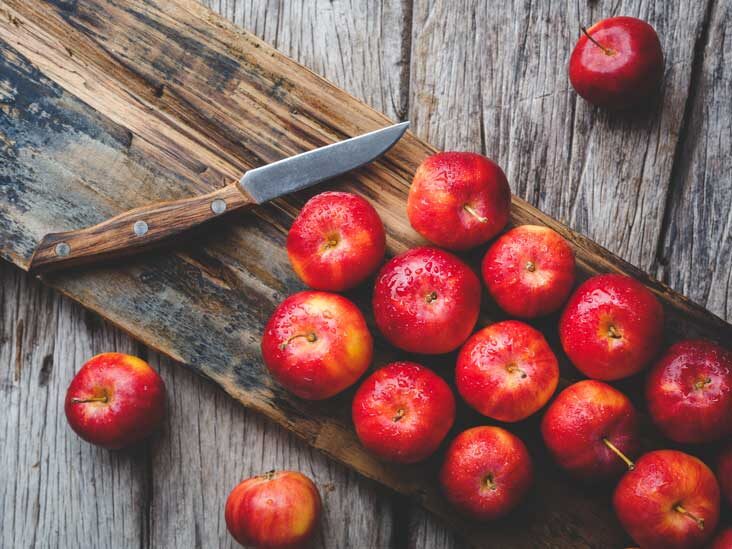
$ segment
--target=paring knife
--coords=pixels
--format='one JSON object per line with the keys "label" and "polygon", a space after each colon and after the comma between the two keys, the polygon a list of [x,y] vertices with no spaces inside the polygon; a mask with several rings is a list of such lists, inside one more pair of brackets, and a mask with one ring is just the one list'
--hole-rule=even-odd
{"label": "paring knife", "polygon": [[404,134],[409,124],[405,122],[326,146],[247,171],[239,181],[207,194],[133,209],[94,226],[79,230],[46,234],[35,251],[30,266],[31,271],[44,271],[103,260],[144,251],[169,238],[225,213],[262,203],[305,188],[345,173],[375,159],[390,149]]}

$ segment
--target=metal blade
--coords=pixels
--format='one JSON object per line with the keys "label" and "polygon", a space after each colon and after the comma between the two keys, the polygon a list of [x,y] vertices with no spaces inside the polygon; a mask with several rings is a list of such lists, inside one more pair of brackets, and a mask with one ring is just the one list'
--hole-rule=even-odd
{"label": "metal blade", "polygon": [[287,194],[300,190],[349,171],[370,162],[387,151],[402,137],[410,122],[405,122],[332,144],[247,171],[239,182],[239,186],[259,204]]}

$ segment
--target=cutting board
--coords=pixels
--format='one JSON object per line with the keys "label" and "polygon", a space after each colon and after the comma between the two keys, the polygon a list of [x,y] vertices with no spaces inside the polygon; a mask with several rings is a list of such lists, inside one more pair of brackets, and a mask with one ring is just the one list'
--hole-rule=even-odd
{"label": "cutting board", "polygon": [[[45,233],[81,228],[132,207],[204,193],[229,183],[247,169],[392,123],[387,118],[191,0],[3,0],[0,4],[0,255],[26,270],[35,245]],[[140,340],[221,385],[234,398],[263,413],[340,462],[417,501],[450,523],[473,544],[517,547],[554,546],[620,546],[627,541],[612,514],[609,502],[611,486],[585,487],[570,481],[551,463],[539,439],[537,417],[510,427],[527,442],[536,464],[536,490],[510,518],[486,526],[464,521],[446,505],[435,484],[440,455],[421,465],[405,467],[381,463],[361,449],[350,423],[351,390],[327,402],[311,403],[290,396],[273,382],[260,361],[259,340],[264,322],[282,298],[303,288],[289,267],[283,245],[288,226],[312,190],[256,209],[252,214],[233,214],[179,241],[168,249],[115,264],[43,276],[44,282],[99,314]],[[667,342],[696,335],[729,342],[731,326],[518,198],[513,199],[511,224],[547,224],[567,238],[576,250],[581,278],[604,272],[624,272],[644,281],[665,305]],[[386,226],[390,255],[423,243],[405,219],[405,198],[414,169],[435,149],[409,133],[387,156],[328,185],[365,195],[378,210]],[[454,356],[420,360],[451,381]],[[375,367],[405,355],[392,351],[378,337]],[[485,421],[461,406],[454,432]],[[504,318],[485,296],[481,325]],[[558,351],[555,317],[537,323]],[[618,384],[642,407],[638,378]],[[368,287],[347,294],[370,315]],[[561,355],[562,386],[580,377]],[[667,445],[647,428],[646,448]],[[475,266],[483,249],[464,256]]]}

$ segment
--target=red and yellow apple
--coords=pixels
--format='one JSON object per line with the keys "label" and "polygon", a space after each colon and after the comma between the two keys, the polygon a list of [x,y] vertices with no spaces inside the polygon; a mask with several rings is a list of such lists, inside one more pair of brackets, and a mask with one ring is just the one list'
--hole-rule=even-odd
{"label": "red and yellow apple", "polygon": [[408,195],[407,212],[411,224],[416,231],[436,245],[453,250],[466,250],[484,243],[498,234],[508,222],[510,212],[511,194],[505,174],[497,164],[482,155],[465,152],[442,152],[428,157],[417,169]]}
{"label": "red and yellow apple", "polygon": [[338,294],[316,291],[305,291],[290,296],[278,306],[266,325],[261,345],[263,359],[273,377],[288,390],[304,399],[319,400],[331,397],[355,383],[371,363],[373,352],[373,341],[363,316],[355,304]]}
{"label": "red and yellow apple", "polygon": [[235,487],[228,497],[225,507],[225,519],[229,532],[241,545],[267,549],[291,549],[307,547],[316,530],[320,517],[322,505],[318,490],[310,479],[298,472],[288,471],[272,472],[245,480]]}
{"label": "red and yellow apple", "polygon": [[455,418],[455,401],[451,390],[443,379],[425,367],[412,362],[395,362],[376,371],[364,381],[357,391],[352,404],[352,416],[357,435],[365,448],[382,459],[402,463],[414,463],[425,459],[435,452],[452,426]]}
{"label": "red and yellow apple", "polygon": [[719,531],[713,540],[708,549],[732,549],[732,528],[728,527]]}
{"label": "red and yellow apple", "polygon": [[138,443],[149,435],[161,424],[165,411],[165,388],[162,378],[144,361],[136,357],[119,353],[103,353],[92,358],[82,366],[73,379],[67,391],[65,401],[65,413],[70,426],[83,439],[93,444],[110,449],[118,449]]}
{"label": "red and yellow apple", "polygon": [[504,422],[514,422],[524,419],[537,411],[546,404],[556,389],[560,377],[557,359],[541,332],[522,322],[509,320],[490,325],[475,334],[463,345],[458,356],[455,373],[458,392],[469,405],[485,416]]}
{"label": "red and yellow apple", "polygon": [[357,195],[343,192],[324,192],[310,199],[293,222],[287,237],[287,251],[292,267],[305,284],[318,290],[341,291],[351,288],[361,283],[378,268],[385,255],[385,233],[382,221],[376,211],[367,200]]}

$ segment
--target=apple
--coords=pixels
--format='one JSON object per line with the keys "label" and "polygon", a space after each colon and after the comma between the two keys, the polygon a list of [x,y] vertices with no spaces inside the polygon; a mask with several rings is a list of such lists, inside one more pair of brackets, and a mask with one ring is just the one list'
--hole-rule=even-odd
{"label": "apple", "polygon": [[616,487],[613,498],[613,504],[620,523],[630,536],[644,549],[677,549],[702,546],[713,534],[719,518],[719,488],[716,480],[710,469],[699,459],[683,452],[672,450],[658,450],[643,455],[636,463],[635,469],[626,473]]}
{"label": "apple", "polygon": [[732,549],[732,528],[728,527],[719,531],[719,532],[715,537],[710,545],[709,549]]}
{"label": "apple", "polygon": [[505,174],[497,164],[482,155],[466,152],[441,152],[428,157],[417,169],[408,195],[407,214],[412,227],[428,240],[439,246],[454,250],[466,250],[484,243],[498,234],[509,221],[511,194]]}
{"label": "apple", "polygon": [[460,350],[455,371],[458,392],[469,405],[483,415],[503,422],[515,422],[530,416],[546,404],[556,389],[559,378],[558,361],[542,334],[531,326],[519,321],[509,320],[489,325],[473,335]]}
{"label": "apple", "polygon": [[299,472],[289,471],[271,472],[245,480],[235,487],[229,495],[225,505],[225,519],[229,532],[242,545],[270,549],[294,549],[308,546],[319,523],[322,505],[318,490],[311,480]]}
{"label": "apple", "polygon": [[575,280],[575,260],[573,251],[565,239],[553,230],[543,226],[525,225],[514,228],[503,235],[493,243],[485,255],[482,264],[482,275],[491,296],[501,308],[510,315],[521,318],[532,318],[547,315],[558,310],[568,298]]}
{"label": "apple", "polygon": [[646,387],[646,397],[651,418],[656,425],[668,438],[681,443],[706,443],[729,437],[732,433],[732,353],[712,342],[703,340],[685,340],[670,347],[653,367],[648,375]]}
{"label": "apple", "polygon": [[382,268],[376,280],[373,297],[373,307],[376,324],[383,335],[393,345],[405,351],[424,354],[440,354],[455,350],[467,339],[476,324],[480,307],[481,289],[479,279],[469,267],[454,255],[434,247],[418,247],[395,257]]}
{"label": "apple", "polygon": [[383,224],[378,214],[368,201],[357,195],[344,192],[324,192],[310,199],[293,222],[287,237],[287,252],[293,269],[305,284],[317,290],[340,291],[349,289],[361,283],[379,267],[385,255],[385,233]]}
{"label": "apple", "polygon": [[604,19],[588,29],[584,29],[571,55],[569,65],[569,75],[571,83],[579,95],[592,104],[615,109],[629,108],[647,102],[658,91],[663,76],[664,66],[663,54],[659,37],[651,25],[639,19],[621,16]]}
{"label": "apple", "polygon": [[304,399],[319,400],[331,397],[355,383],[371,363],[373,352],[373,340],[362,314],[354,303],[337,294],[317,291],[305,291],[290,296],[280,304],[270,318],[265,328],[261,344],[263,359],[272,376],[289,391]]}
{"label": "apple", "polygon": [[605,380],[617,380],[637,373],[644,369],[657,354],[662,341],[663,329],[663,309],[657,299],[643,284],[628,276],[617,274],[606,274],[593,277],[584,282],[571,296],[560,318],[559,331],[562,347],[575,367],[590,378]]}
{"label": "apple", "polygon": [[382,459],[402,463],[414,463],[425,459],[435,452],[451,428],[455,418],[455,400],[451,390],[443,379],[425,367],[412,362],[395,362],[376,371],[364,381],[357,391],[352,404],[352,415],[357,435],[364,447]]}
{"label": "apple", "polygon": [[716,471],[722,495],[732,507],[732,444],[728,444],[721,452],[718,458]]}
{"label": "apple", "polygon": [[630,400],[621,392],[603,382],[592,380],[583,380],[564,389],[551,404],[542,419],[541,430],[543,439],[550,453],[559,465],[576,477],[585,480],[592,480],[618,476],[624,469],[634,469],[632,459],[638,454],[640,444],[638,415]]}
{"label": "apple", "polygon": [[136,444],[148,436],[161,424],[165,411],[165,387],[162,378],[144,361],[136,357],[120,353],[104,353],[93,357],[83,365],[71,381],[65,397],[65,414],[72,429],[83,439],[93,444],[110,449],[118,449]]}
{"label": "apple", "polygon": [[442,489],[449,502],[465,515],[476,520],[484,521],[497,519],[505,515],[515,508],[524,498],[533,481],[533,467],[531,458],[525,445],[519,438],[502,428],[490,426],[482,426],[468,429],[457,436],[449,446],[440,473],[440,481]]}

